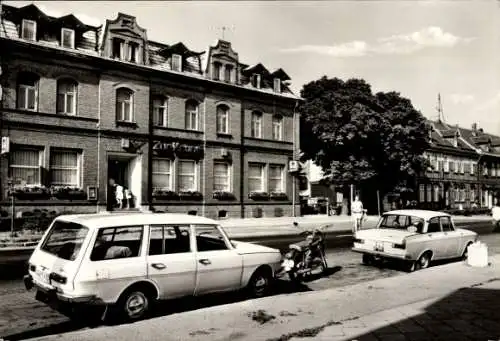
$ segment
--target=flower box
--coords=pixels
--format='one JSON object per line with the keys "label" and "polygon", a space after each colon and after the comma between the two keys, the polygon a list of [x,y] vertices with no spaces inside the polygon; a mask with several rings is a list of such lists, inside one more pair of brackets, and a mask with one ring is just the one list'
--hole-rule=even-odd
{"label": "flower box", "polygon": [[284,201],[288,200],[288,197],[286,193],[282,192],[271,192],[270,196],[271,200],[277,200]]}
{"label": "flower box", "polygon": [[85,200],[87,199],[87,195],[85,191],[83,189],[75,187],[57,186],[53,187],[51,187],[50,191],[53,197],[63,200]]}
{"label": "flower box", "polygon": [[230,192],[226,191],[214,191],[213,194],[213,198],[219,200],[223,200],[228,201],[235,200],[236,198],[234,194]]}
{"label": "flower box", "polygon": [[158,200],[179,200],[179,194],[176,193],[176,192],[169,190],[155,190],[153,193],[153,197]]}
{"label": "flower box", "polygon": [[50,191],[46,187],[38,186],[28,186],[24,187],[19,187],[15,188],[8,193],[15,198],[19,200],[46,200],[50,198]]}
{"label": "flower box", "polygon": [[260,201],[270,200],[269,199],[269,194],[266,192],[250,192],[249,194],[249,198],[253,200]]}
{"label": "flower box", "polygon": [[203,200],[203,196],[201,192],[195,191],[181,191],[179,194],[181,200],[188,200],[199,201]]}

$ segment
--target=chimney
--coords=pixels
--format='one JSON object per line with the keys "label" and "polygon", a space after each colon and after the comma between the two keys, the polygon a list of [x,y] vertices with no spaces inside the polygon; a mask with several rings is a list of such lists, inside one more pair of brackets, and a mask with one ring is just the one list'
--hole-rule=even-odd
{"label": "chimney", "polygon": [[472,126],[472,131],[476,132],[477,130],[477,123],[473,123]]}

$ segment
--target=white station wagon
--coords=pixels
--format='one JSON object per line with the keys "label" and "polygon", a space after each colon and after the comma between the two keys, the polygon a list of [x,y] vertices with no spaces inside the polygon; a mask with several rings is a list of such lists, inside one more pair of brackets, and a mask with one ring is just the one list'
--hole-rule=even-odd
{"label": "white station wagon", "polygon": [[203,217],[180,214],[156,213],[113,213],[107,214],[67,215],[56,218],[35,249],[29,261],[29,274],[24,278],[26,289],[37,288],[36,298],[54,307],[53,303],[73,306],[78,303],[86,305],[104,305],[123,319],[133,320],[141,318],[146,314],[153,303],[158,300],[201,295],[209,293],[229,291],[246,288],[252,296],[259,297],[267,294],[275,274],[280,267],[281,255],[279,250],[254,244],[231,241],[217,222]]}
{"label": "white station wagon", "polygon": [[395,259],[405,261],[408,266],[408,270],[412,271],[428,267],[431,261],[457,258],[461,257],[466,258],[468,246],[477,240],[478,236],[475,232],[464,229],[455,228],[452,217],[448,214],[440,212],[421,210],[397,210],[384,213],[375,228],[357,231],[355,235],[353,251],[363,254],[363,263],[370,264],[377,259]]}

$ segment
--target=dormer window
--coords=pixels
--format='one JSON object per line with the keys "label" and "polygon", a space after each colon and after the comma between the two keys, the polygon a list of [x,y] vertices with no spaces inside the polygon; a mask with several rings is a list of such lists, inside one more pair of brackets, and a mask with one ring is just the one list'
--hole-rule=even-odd
{"label": "dormer window", "polygon": [[139,45],[136,43],[132,42],[128,44],[128,61],[135,63],[139,62]]}
{"label": "dormer window", "polygon": [[279,93],[281,93],[281,79],[277,78],[274,78],[274,92]]}
{"label": "dormer window", "polygon": [[453,140],[453,145],[455,148],[458,147],[458,137],[455,137]]}
{"label": "dormer window", "polygon": [[231,82],[232,78],[232,72],[233,68],[232,65],[227,65],[225,66],[224,77],[224,81],[227,82]]}
{"label": "dormer window", "polygon": [[254,74],[252,77],[252,83],[253,87],[260,89],[261,87],[261,75],[259,74]]}
{"label": "dormer window", "polygon": [[213,67],[212,76],[213,80],[220,80],[220,76],[221,64],[219,62],[215,62],[213,63]]}
{"label": "dormer window", "polygon": [[61,46],[67,48],[72,48],[72,50],[75,46],[75,34],[74,30],[66,28],[62,28],[61,33]]}
{"label": "dormer window", "polygon": [[124,53],[124,41],[121,39],[117,38],[113,38],[113,42],[112,49],[113,49],[112,54],[113,58],[118,59],[123,59]]}
{"label": "dormer window", "polygon": [[37,40],[36,39],[36,32],[37,28],[36,26],[36,22],[31,20],[23,19],[22,22],[22,26],[21,35],[22,39],[33,41]]}
{"label": "dormer window", "polygon": [[180,72],[182,71],[182,59],[181,55],[175,54],[173,54],[171,60],[171,66],[172,70]]}

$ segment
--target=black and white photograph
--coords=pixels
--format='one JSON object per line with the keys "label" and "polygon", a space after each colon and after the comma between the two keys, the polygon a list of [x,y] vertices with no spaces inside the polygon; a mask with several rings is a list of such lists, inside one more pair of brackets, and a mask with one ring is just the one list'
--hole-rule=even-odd
{"label": "black and white photograph", "polygon": [[44,341],[500,341],[500,0],[201,1],[32,1],[0,0],[0,341],[36,340]]}

